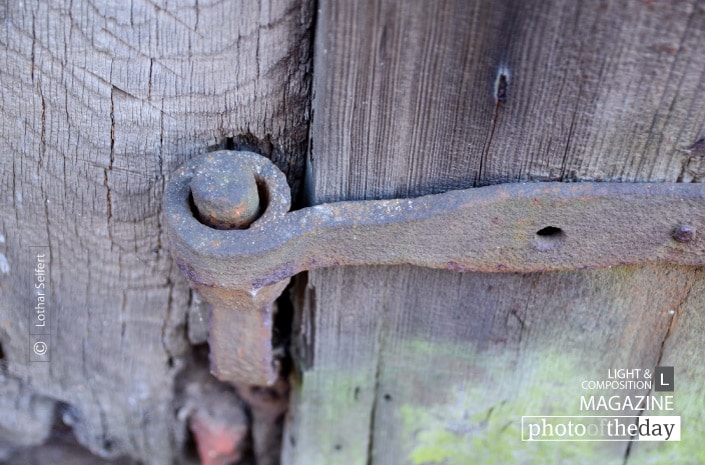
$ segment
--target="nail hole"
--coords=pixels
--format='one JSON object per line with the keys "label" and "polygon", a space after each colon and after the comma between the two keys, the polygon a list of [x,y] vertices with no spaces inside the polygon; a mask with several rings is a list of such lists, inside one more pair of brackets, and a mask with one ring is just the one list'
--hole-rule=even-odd
{"label": "nail hole", "polygon": [[535,233],[539,236],[548,237],[554,237],[562,235],[563,233],[562,229],[557,227],[552,226],[548,226],[546,227],[541,229]]}
{"label": "nail hole", "polygon": [[109,438],[104,438],[103,441],[103,451],[109,455],[112,452],[114,445],[113,441]]}
{"label": "nail hole", "polygon": [[385,401],[390,401],[392,400],[392,396],[389,394],[384,394],[384,396],[383,396]]}
{"label": "nail hole", "polygon": [[565,233],[561,228],[554,226],[547,226],[537,231],[534,243],[535,248],[541,251],[546,251],[554,249],[560,246],[565,238]]}
{"label": "nail hole", "polygon": [[509,70],[506,66],[500,66],[497,73],[494,85],[494,94],[495,104],[498,105],[504,104],[507,100],[508,96],[509,78],[510,75]]}
{"label": "nail hole", "polygon": [[496,85],[495,99],[498,104],[505,103],[507,99],[507,79],[505,75],[501,74],[498,77]]}
{"label": "nail hole", "polygon": [[334,448],[336,451],[340,451],[342,449],[342,445],[340,444],[336,444],[334,447]]}

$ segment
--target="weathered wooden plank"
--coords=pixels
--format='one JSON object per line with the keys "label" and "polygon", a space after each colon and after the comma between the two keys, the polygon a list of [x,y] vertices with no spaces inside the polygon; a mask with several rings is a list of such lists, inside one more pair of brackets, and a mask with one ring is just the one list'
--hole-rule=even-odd
{"label": "weathered wooden plank", "polygon": [[672,415],[681,416],[681,442],[677,444],[664,442],[636,443],[632,445],[627,464],[639,464],[651,459],[655,463],[672,463],[697,464],[705,454],[705,446],[701,439],[705,434],[705,395],[703,382],[705,371],[703,364],[703,340],[702,335],[705,328],[705,277],[702,269],[691,273],[685,290],[678,305],[673,307],[674,313],[673,320],[669,328],[669,336],[662,349],[658,365],[674,367],[674,392],[663,392],[664,395],[672,394],[674,398],[674,411],[655,412],[659,415]]}
{"label": "weathered wooden plank", "polygon": [[[40,401],[59,402],[59,417],[72,426],[80,442],[102,456],[128,454],[152,464],[168,464],[180,456],[184,438],[184,419],[176,419],[175,379],[191,352],[185,330],[191,293],[164,250],[160,217],[161,197],[167,177],[180,163],[210,146],[253,145],[273,158],[293,182],[301,177],[307,140],[312,11],[309,3],[297,0],[156,2],[139,0],[127,3],[97,1],[56,3],[39,1],[5,2],[0,7],[3,29],[0,33],[0,166],[0,289],[0,340],[4,359],[2,377],[20,383]],[[34,264],[28,247],[48,245],[51,255],[49,310],[53,328],[49,363],[29,363],[29,328]],[[12,402],[1,402],[0,426],[13,416]],[[48,430],[54,416],[36,415]],[[29,434],[36,424],[14,429]],[[15,441],[0,428],[0,440]]]}
{"label": "weathered wooden plank", "polygon": [[[317,22],[312,133],[308,164],[310,202],[420,195],[457,188],[516,181],[699,181],[699,159],[690,159],[685,149],[702,137],[705,57],[699,52],[705,18],[702,4],[695,1],[630,1],[623,4],[556,1],[533,3],[510,1],[493,2],[372,0],[365,2],[321,1]],[[695,272],[687,268],[624,268],[597,272],[496,276],[476,274],[459,275],[400,267],[316,271],[309,274],[309,294],[300,320],[299,354],[302,372],[286,444],[287,464],[528,463],[538,462],[623,463],[628,444],[522,445],[517,431],[521,415],[579,415],[580,380],[604,378],[609,368],[654,368],[671,321],[670,310],[680,307]]]}

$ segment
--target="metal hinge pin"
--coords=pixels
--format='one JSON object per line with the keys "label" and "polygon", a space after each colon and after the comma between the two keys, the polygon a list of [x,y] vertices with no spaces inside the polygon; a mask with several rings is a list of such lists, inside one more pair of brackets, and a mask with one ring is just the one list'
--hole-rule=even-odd
{"label": "metal hinge pin", "polygon": [[206,155],[200,159],[190,183],[190,188],[194,203],[200,220],[206,224],[217,229],[240,229],[245,228],[260,216],[260,197],[256,180],[251,170],[243,168],[235,157],[220,157],[216,155]]}

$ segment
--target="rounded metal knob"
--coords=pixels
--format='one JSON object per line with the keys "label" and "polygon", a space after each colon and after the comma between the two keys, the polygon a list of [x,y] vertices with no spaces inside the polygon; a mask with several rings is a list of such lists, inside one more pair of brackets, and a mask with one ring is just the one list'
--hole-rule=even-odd
{"label": "rounded metal knob", "polygon": [[239,163],[236,157],[226,156],[207,156],[202,157],[190,183],[191,194],[201,222],[217,229],[242,229],[246,228],[259,217],[261,209],[259,192],[256,177],[250,168]]}

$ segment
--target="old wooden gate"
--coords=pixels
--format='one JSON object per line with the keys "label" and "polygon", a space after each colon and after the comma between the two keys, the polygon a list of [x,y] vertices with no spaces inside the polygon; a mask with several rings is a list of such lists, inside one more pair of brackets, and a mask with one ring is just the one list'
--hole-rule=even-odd
{"label": "old wooden gate", "polygon": [[[705,127],[705,3],[699,0],[547,1],[295,0],[74,2],[58,4],[37,1],[0,2],[1,35],[0,206],[0,452],[11,463],[40,463],[37,453],[16,448],[34,446],[67,431],[93,453],[107,457],[129,456],[146,464],[189,463],[187,422],[203,382],[204,310],[164,248],[159,202],[171,172],[193,155],[216,148],[247,147],[272,158],[286,174],[300,205],[338,200],[407,197],[491,184],[541,181],[700,182],[705,172]],[[296,366],[282,454],[286,464],[647,463],[696,463],[704,456],[702,311],[705,306],[705,280],[701,269],[675,266],[641,266],[589,271],[512,274],[451,273],[410,267],[333,268],[299,277],[293,292],[294,314],[290,348]],[[681,417],[681,442],[522,442],[522,416],[625,414],[607,409],[582,410],[583,382],[606,380],[618,370],[654,370],[658,365],[675,367],[674,410],[648,413]],[[36,342],[47,342],[42,361],[34,361]],[[649,389],[636,386],[619,394],[648,395]],[[40,307],[48,330],[37,329]],[[41,275],[45,300],[37,301]],[[38,256],[49,257],[45,272]]]}

